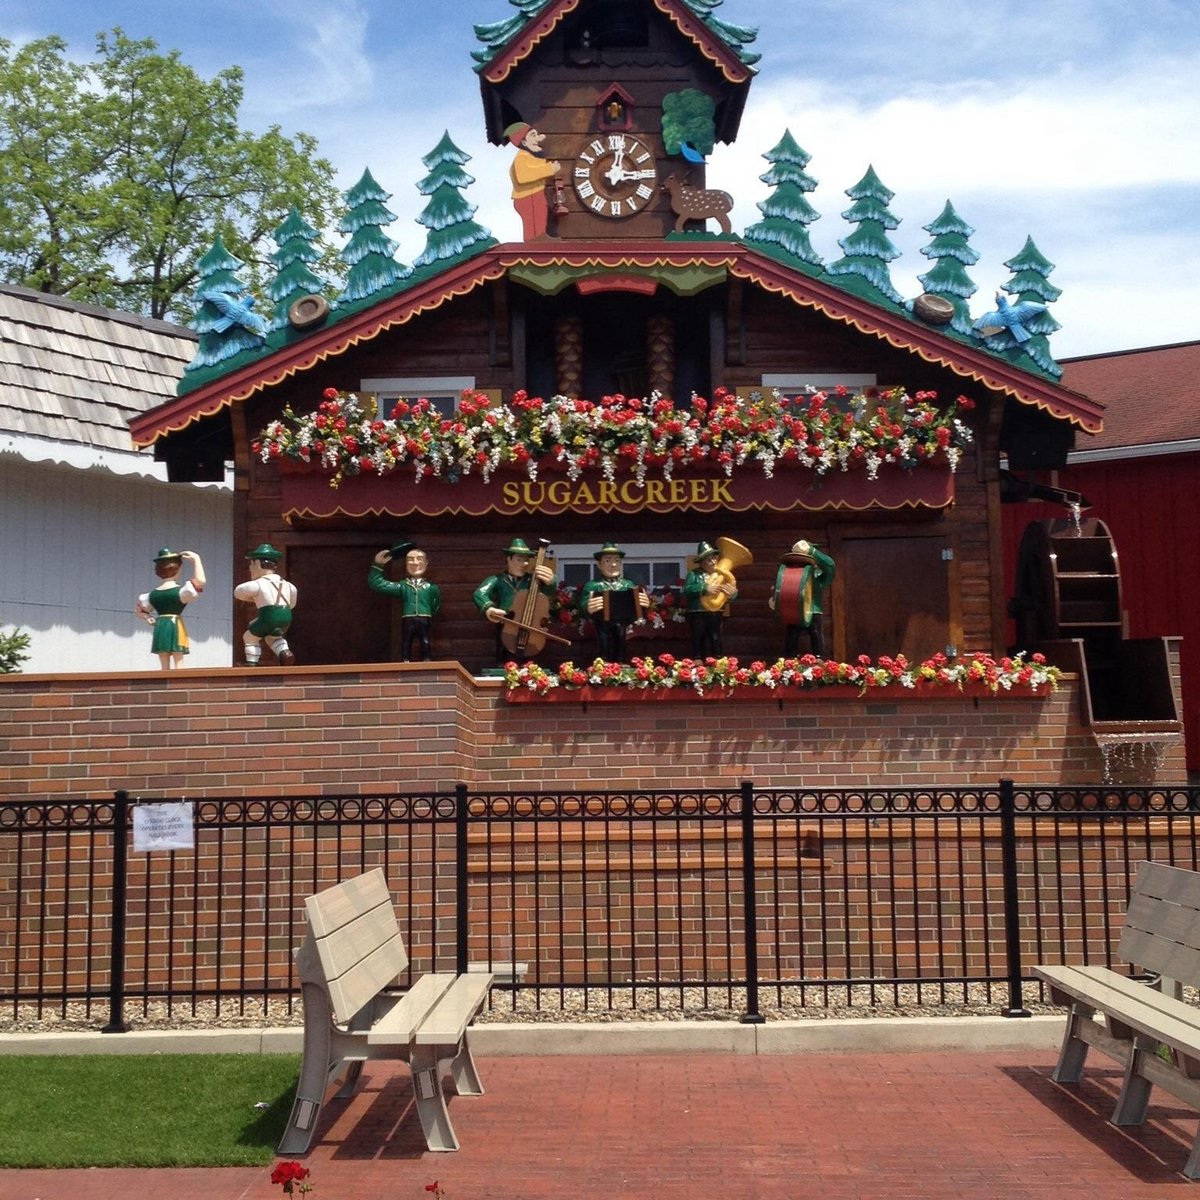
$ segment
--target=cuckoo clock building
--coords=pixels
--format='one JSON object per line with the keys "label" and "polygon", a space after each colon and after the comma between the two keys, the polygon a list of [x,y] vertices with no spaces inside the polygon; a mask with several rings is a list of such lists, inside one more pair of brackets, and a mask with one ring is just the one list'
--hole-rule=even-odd
{"label": "cuckoo clock building", "polygon": [[[131,432],[181,480],[201,479],[232,460],[236,481],[234,577],[245,576],[244,553],[267,544],[299,596],[287,641],[296,666],[232,664],[221,687],[319,687],[368,686],[380,711],[402,714],[425,749],[413,771],[466,778],[663,781],[696,771],[725,778],[950,781],[1022,771],[1051,781],[1095,777],[1102,761],[1088,722],[1155,735],[1167,748],[1152,770],[1179,775],[1177,658],[1169,639],[1125,639],[1107,528],[1041,480],[1103,425],[1103,406],[1064,385],[1052,354],[1053,266],[1031,240],[1011,258],[1002,292],[971,314],[972,230],[949,204],[930,220],[923,294],[904,297],[891,282],[893,195],[869,165],[846,195],[841,257],[825,261],[809,242],[814,187],[800,113],[791,129],[747,130],[741,118],[760,63],[753,30],[734,24],[733,7],[695,0],[524,0],[509,19],[476,28],[473,58],[488,140],[512,165],[514,212],[505,241],[473,222],[467,159],[448,134],[423,160],[427,248],[411,265],[398,262],[386,233],[388,190],[368,172],[346,195],[340,291],[309,271],[316,232],[296,210],[277,232],[276,274],[264,318],[245,307],[238,263],[218,242],[202,264],[195,325],[201,341],[175,399],[134,420]],[[760,677],[784,653],[786,615],[773,600],[796,544],[816,546],[837,568],[823,583],[822,652],[766,686],[643,688],[566,688],[561,664],[587,667],[596,656],[595,633],[578,600],[609,544],[650,605],[629,629],[625,659],[687,658],[692,650],[683,583],[707,544],[737,585],[719,617],[721,651]],[[515,538],[553,559],[546,641],[519,682],[489,678],[506,659],[475,595],[484,579],[502,572]],[[1039,618],[1024,627],[1038,644],[1011,644],[1013,581],[1004,578],[1000,511],[1028,499],[1050,500],[1089,548],[1060,550],[1054,517],[1029,541],[1022,603]],[[394,596],[368,582],[403,582],[402,551],[422,549],[441,603],[429,626],[430,658],[406,664],[405,612]],[[762,138],[764,199],[748,214],[708,182],[706,162],[724,143]],[[1012,676],[978,669],[965,688],[934,686],[961,665],[1024,651]],[[1029,678],[1042,645],[1067,648],[1058,690]],[[932,663],[914,685],[884,687],[853,672],[864,663],[897,675]],[[354,762],[339,778],[370,785],[374,761],[358,729]],[[1158,680],[1130,710],[1117,683],[1135,669]],[[334,770],[310,765],[295,783],[319,790]],[[839,663],[860,686],[825,687]],[[230,620],[237,635],[252,612],[231,600]]]}

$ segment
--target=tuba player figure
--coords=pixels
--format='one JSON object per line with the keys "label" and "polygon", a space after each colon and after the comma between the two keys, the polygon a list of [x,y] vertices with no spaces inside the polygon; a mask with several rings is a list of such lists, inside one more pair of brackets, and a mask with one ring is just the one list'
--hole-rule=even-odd
{"label": "tuba player figure", "polygon": [[694,566],[687,574],[684,587],[687,619],[691,630],[691,650],[693,658],[724,657],[721,622],[730,602],[737,598],[736,582],[731,573],[718,571],[720,551],[705,540],[698,544],[694,559]]}

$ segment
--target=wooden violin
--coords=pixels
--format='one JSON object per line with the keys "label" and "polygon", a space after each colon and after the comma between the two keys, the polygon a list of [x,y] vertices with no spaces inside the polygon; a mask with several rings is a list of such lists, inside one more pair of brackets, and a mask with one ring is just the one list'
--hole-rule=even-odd
{"label": "wooden violin", "polygon": [[548,632],[545,627],[549,623],[550,599],[541,589],[535,574],[544,563],[550,543],[545,539],[539,539],[539,549],[532,565],[527,572],[529,583],[525,598],[518,609],[502,618],[500,638],[502,646],[511,654],[520,658],[530,657],[538,653],[549,639],[570,646],[570,640]]}

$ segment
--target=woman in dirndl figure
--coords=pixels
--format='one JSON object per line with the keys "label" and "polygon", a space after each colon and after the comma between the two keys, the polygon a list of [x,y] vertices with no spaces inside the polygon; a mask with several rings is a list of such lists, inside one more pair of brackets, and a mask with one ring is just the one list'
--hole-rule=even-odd
{"label": "woman in dirndl figure", "polygon": [[[151,652],[157,654],[163,671],[180,667],[184,655],[189,654],[189,637],[183,618],[184,608],[204,590],[206,579],[202,562],[198,554],[192,551],[176,551],[163,547],[154,558],[155,572],[161,581],[157,587],[139,596],[135,606],[135,613],[150,624],[153,630]],[[185,559],[192,564],[192,578],[181,585],[178,578]]]}

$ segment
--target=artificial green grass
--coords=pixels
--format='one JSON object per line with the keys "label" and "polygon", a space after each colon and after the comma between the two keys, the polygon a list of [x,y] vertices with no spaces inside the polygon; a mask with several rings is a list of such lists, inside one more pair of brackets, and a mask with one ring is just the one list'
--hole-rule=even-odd
{"label": "artificial green grass", "polygon": [[103,1055],[80,1056],[0,1056],[0,1167],[136,1167],[264,1165],[272,1161],[290,1111],[299,1072],[298,1055],[252,1054]]}

